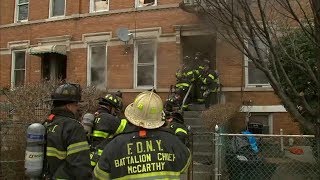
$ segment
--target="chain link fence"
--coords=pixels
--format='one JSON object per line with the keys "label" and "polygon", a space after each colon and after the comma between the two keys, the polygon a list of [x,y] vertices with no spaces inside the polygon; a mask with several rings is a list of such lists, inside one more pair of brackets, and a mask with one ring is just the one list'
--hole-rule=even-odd
{"label": "chain link fence", "polygon": [[219,150],[218,163],[219,173],[215,176],[220,176],[219,179],[242,180],[264,180],[268,179],[273,180],[280,180],[284,179],[297,180],[318,180],[320,177],[320,171],[317,167],[316,159],[314,155],[314,136],[300,135],[257,135],[253,136],[240,134],[220,134],[218,140],[223,139],[224,143],[219,143]]}
{"label": "chain link fence", "polygon": [[26,140],[26,130],[29,124],[20,122],[16,122],[9,120],[5,121],[0,121],[0,143],[1,147],[0,156],[0,179],[6,180],[19,179],[25,179],[24,172],[24,164]]}
{"label": "chain link fence", "polygon": [[274,135],[260,134],[256,135],[236,134],[212,133],[199,132],[192,134],[191,148],[193,156],[193,162],[189,171],[189,179],[216,180],[303,180],[316,180],[320,179],[320,170],[316,160],[315,151],[315,137],[312,135]]}
{"label": "chain link fence", "polygon": [[191,151],[193,160],[189,168],[188,179],[210,179],[214,173],[214,167],[213,165],[215,148],[214,143],[214,139],[213,133],[207,132],[195,132],[190,135],[190,143],[189,147]]}
{"label": "chain link fence", "polygon": [[28,126],[33,122],[42,122],[47,113],[48,108],[46,104],[40,104],[39,107],[36,107],[33,112],[33,119],[30,120],[26,119],[22,119],[16,116],[14,106],[7,101],[0,101],[0,145],[1,149],[0,154],[0,180],[15,180],[28,179],[25,175],[24,165],[26,140],[26,131]]}

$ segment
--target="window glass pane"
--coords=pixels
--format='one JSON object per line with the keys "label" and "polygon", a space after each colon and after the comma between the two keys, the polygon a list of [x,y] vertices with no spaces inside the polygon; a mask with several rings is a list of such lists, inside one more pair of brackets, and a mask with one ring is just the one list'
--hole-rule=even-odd
{"label": "window glass pane", "polygon": [[53,2],[52,7],[53,5],[52,12],[52,16],[59,16],[64,15],[65,5],[65,0],[52,0]]}
{"label": "window glass pane", "polygon": [[28,18],[28,4],[24,4],[26,5],[19,5],[18,8],[18,20],[27,20]]}
{"label": "window glass pane", "polygon": [[248,84],[267,84],[269,83],[267,78],[264,73],[260,70],[256,68],[252,61],[248,61],[248,80],[249,80]]}
{"label": "window glass pane", "polygon": [[98,87],[99,88],[104,88],[105,84],[105,71],[106,53],[106,46],[104,45],[100,45],[102,46],[92,46],[91,49],[91,84]]}
{"label": "window glass pane", "polygon": [[25,52],[23,51],[19,51],[21,52],[15,52],[15,69],[25,69]]}
{"label": "window glass pane", "polygon": [[102,1],[104,0],[94,0],[94,11],[97,11],[108,10],[108,5],[109,1],[107,0]]}
{"label": "window glass pane", "polygon": [[25,70],[15,70],[14,73],[14,80],[15,84],[13,85],[17,86],[20,86],[24,84],[25,76]]}
{"label": "window glass pane", "polygon": [[137,69],[137,86],[153,86],[154,84],[154,66],[152,65],[149,65],[145,66],[138,66]]}
{"label": "window glass pane", "polygon": [[155,43],[153,42],[140,42],[138,45],[138,63],[154,63],[155,51]]}
{"label": "window glass pane", "polygon": [[91,85],[95,86],[100,89],[104,88],[105,86],[105,68],[91,68]]}
{"label": "window glass pane", "polygon": [[19,4],[24,3],[28,3],[30,1],[28,0],[19,0],[18,4],[19,2]]}

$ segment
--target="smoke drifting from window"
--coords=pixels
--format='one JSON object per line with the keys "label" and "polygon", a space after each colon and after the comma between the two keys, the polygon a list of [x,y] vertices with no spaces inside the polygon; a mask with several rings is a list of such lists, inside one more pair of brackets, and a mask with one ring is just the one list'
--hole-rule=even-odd
{"label": "smoke drifting from window", "polygon": [[104,45],[101,45],[97,46],[93,46],[91,49],[91,85],[92,85],[99,89],[105,89],[106,69],[105,71],[106,65],[106,46]]}

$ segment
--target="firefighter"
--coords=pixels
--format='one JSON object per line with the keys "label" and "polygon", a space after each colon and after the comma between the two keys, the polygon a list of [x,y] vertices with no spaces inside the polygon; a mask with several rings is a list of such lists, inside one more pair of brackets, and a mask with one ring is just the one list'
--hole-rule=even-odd
{"label": "firefighter", "polygon": [[46,173],[49,179],[81,179],[86,180],[91,178],[91,171],[89,155],[90,151],[85,132],[80,122],[75,118],[78,117],[79,105],[81,98],[80,85],[67,83],[60,86],[52,93],[51,97],[53,108],[51,109],[51,113],[47,119],[45,124],[47,128],[46,160]]}
{"label": "firefighter", "polygon": [[219,85],[219,82],[218,75],[215,71],[211,70],[210,69],[210,62],[208,59],[204,59],[204,64],[202,72],[200,74],[200,78],[199,78],[201,83],[200,88],[201,89],[200,93],[201,97],[199,99],[200,101],[205,103],[205,107],[207,108],[216,101],[216,97]]}
{"label": "firefighter", "polygon": [[175,135],[179,137],[180,140],[184,143],[185,143],[187,138],[188,138],[188,129],[184,123],[184,120],[183,115],[179,112],[172,112],[174,113],[170,113],[166,114],[166,127],[167,127],[171,130],[172,130]]}
{"label": "firefighter", "polygon": [[[182,91],[184,90],[179,89],[181,90],[176,90],[170,94],[166,100],[164,105],[164,109],[165,113],[169,112],[172,113],[170,112],[175,112],[179,110],[180,110],[181,106],[182,106],[183,98],[183,93]],[[187,105],[184,105],[183,108],[186,109],[187,107]]]}
{"label": "firefighter", "polygon": [[199,79],[200,75],[204,68],[204,65],[203,56],[201,52],[196,52],[194,56],[194,61],[193,59],[194,63],[193,61],[194,64],[193,67],[195,75],[197,80]]}
{"label": "firefighter", "polygon": [[[180,99],[183,99],[187,93],[187,92],[192,84],[194,83],[195,79],[195,75],[193,70],[193,66],[190,62],[191,58],[190,56],[185,56],[184,59],[184,63],[181,69],[177,71],[176,76],[177,84],[176,82],[175,88],[177,92],[182,98]],[[186,103],[183,108],[186,110],[188,107],[189,102],[192,101],[192,95],[189,95],[187,100]],[[191,91],[192,93],[192,88]]]}
{"label": "firefighter", "polygon": [[119,103],[119,107],[121,114],[123,111],[123,104],[122,93],[119,89],[115,94],[118,99]]}
{"label": "firefighter", "polygon": [[95,112],[95,117],[91,139],[91,152],[90,156],[91,162],[91,166],[95,166],[99,159],[101,155],[106,144],[110,142],[113,136],[122,132],[127,124],[127,120],[118,118],[119,113],[121,105],[119,99],[116,95],[111,94],[107,94],[106,96],[99,98],[99,107],[96,113]]}
{"label": "firefighter", "polygon": [[158,95],[151,91],[145,91],[137,96],[133,102],[125,108],[125,115],[129,122],[138,128],[138,131],[128,132],[117,136],[106,146],[102,155],[97,165],[94,170],[94,177],[101,180],[112,179],[179,179],[180,174],[186,171],[190,163],[191,155],[189,149],[180,141],[178,137],[173,134],[166,128],[162,127],[165,122],[162,117],[163,113],[162,109],[163,105],[161,98]]}
{"label": "firefighter", "polygon": [[201,85],[202,87],[201,74],[203,73],[204,69],[203,56],[201,52],[196,52],[194,56],[194,73],[196,77],[195,79],[196,79],[194,83],[195,85],[195,87],[193,93],[194,101],[197,103],[203,104],[204,102],[204,100],[202,96]]}

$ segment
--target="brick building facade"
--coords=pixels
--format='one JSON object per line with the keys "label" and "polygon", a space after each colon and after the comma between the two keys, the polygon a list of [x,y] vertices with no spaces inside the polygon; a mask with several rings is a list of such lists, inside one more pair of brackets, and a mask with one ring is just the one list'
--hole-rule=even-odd
{"label": "brick building facade", "polygon": [[[95,85],[113,91],[120,90],[124,92],[124,100],[126,104],[132,101],[134,96],[145,89],[155,88],[164,99],[168,94],[170,85],[175,84],[175,73],[182,61],[182,57],[196,51],[207,51],[210,55],[212,68],[216,69],[220,75],[220,82],[223,86],[221,94],[223,102],[252,102],[253,107],[244,108],[244,112],[250,110],[257,121],[263,122],[267,126],[270,133],[279,133],[279,129],[283,128],[285,133],[293,134],[299,132],[297,124],[293,122],[273,92],[272,88],[265,82],[260,83],[250,82],[258,72],[251,66],[242,54],[220,38],[214,33],[200,28],[197,16],[186,12],[179,8],[180,0],[60,0],[23,1],[13,0],[0,0],[0,87],[12,87],[21,82],[36,82],[41,79],[62,77],[72,82],[78,82],[82,85]],[[117,35],[119,28],[127,28],[130,32],[130,40],[126,43],[120,40]]]}

